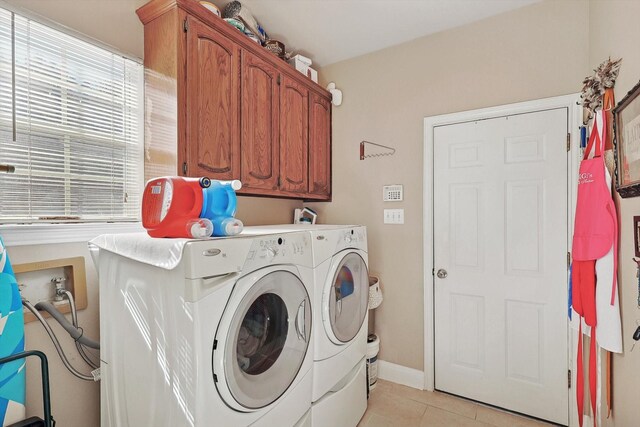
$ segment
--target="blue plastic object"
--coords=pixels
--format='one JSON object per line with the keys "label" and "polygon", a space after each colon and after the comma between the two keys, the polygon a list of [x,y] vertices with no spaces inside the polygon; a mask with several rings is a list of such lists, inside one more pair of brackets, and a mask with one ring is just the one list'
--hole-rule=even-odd
{"label": "blue plastic object", "polygon": [[[24,351],[24,322],[21,298],[16,280],[9,259],[7,251],[0,237],[0,316],[3,326],[0,330],[0,357],[6,358]],[[16,360],[0,365],[0,425],[6,425],[8,420],[23,419],[25,414],[25,360]]]}
{"label": "blue plastic object", "polygon": [[240,234],[243,228],[243,223],[238,219],[231,217],[226,217],[220,216],[212,219],[213,227],[213,236],[231,236],[235,235]]}
{"label": "blue plastic object", "polygon": [[203,188],[203,206],[200,217],[210,219],[214,226],[213,236],[228,236],[238,234],[242,231],[243,225],[241,221],[234,218],[237,208],[237,202],[236,191],[243,187],[239,180],[225,181],[212,180],[211,185],[207,188]]}
{"label": "blue plastic object", "polygon": [[587,145],[587,127],[585,126],[581,126],[580,129],[580,148],[584,149]]}

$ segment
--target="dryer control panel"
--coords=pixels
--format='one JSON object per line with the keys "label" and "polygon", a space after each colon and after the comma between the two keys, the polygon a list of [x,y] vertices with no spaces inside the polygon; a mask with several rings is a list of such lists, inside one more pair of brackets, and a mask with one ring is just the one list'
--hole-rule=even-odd
{"label": "dryer control panel", "polygon": [[361,249],[366,251],[367,249],[366,228],[362,227],[355,227],[342,230],[340,232],[337,243],[336,251],[348,248],[354,248]]}
{"label": "dryer control panel", "polygon": [[245,265],[244,270],[260,268],[260,267],[275,264],[282,264],[289,263],[306,265],[309,261],[306,259],[311,257],[310,240],[308,233],[285,233],[281,234],[268,235],[254,239],[251,249],[249,251]]}
{"label": "dryer control panel", "polygon": [[313,233],[313,238],[314,246],[313,251],[314,267],[329,259],[337,253],[346,249],[357,249],[367,252],[367,234],[365,226],[335,226],[340,228],[331,229],[327,228],[318,230]]}

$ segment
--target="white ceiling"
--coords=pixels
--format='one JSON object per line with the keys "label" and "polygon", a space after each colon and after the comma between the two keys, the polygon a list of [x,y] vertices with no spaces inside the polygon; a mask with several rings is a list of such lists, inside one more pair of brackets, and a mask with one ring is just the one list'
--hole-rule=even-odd
{"label": "white ceiling", "polygon": [[[293,50],[311,58],[316,66],[324,66],[448,29],[460,26],[527,5],[542,0],[240,0],[250,11],[271,37],[283,41],[288,51]],[[222,7],[231,0],[212,1]]]}

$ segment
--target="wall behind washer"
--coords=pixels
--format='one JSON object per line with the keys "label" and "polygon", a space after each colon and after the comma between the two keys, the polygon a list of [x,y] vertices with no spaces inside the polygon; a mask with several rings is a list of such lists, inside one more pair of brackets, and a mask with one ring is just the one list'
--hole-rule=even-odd
{"label": "wall behind washer", "polygon": [[[423,231],[422,223],[423,187],[423,117],[579,92],[583,78],[588,71],[588,2],[567,0],[542,2],[462,27],[422,38],[397,46],[322,68],[322,76],[327,81],[335,81],[344,94],[344,104],[333,109],[333,202],[328,204],[314,203],[308,205],[319,211],[323,223],[359,223],[367,226],[369,235],[369,256],[371,272],[380,276],[384,290],[384,300],[376,315],[376,329],[381,339],[380,359],[423,371]],[[360,160],[358,149],[361,139],[397,148],[394,156]],[[400,203],[382,203],[383,184],[404,184],[404,201]],[[405,208],[405,225],[383,225],[383,208]]]}

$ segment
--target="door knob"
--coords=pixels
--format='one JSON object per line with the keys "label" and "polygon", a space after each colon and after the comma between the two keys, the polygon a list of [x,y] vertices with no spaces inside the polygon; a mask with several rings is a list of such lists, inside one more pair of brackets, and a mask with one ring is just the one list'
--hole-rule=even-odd
{"label": "door knob", "polygon": [[447,277],[448,275],[447,271],[444,269],[439,269],[436,274],[438,278],[443,279]]}

